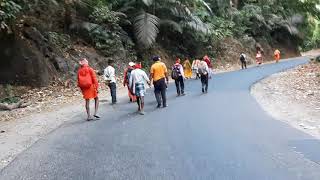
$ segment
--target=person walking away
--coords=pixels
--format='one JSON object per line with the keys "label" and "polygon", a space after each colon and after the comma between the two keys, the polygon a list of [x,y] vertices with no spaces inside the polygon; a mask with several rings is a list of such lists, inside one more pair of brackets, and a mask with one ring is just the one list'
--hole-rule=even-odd
{"label": "person walking away", "polygon": [[245,53],[242,52],[240,55],[241,68],[243,69],[247,69],[247,62]]}
{"label": "person walking away", "polygon": [[262,55],[261,51],[258,51],[256,55],[256,62],[258,65],[259,67],[262,63]]}
{"label": "person walking away", "polygon": [[79,63],[81,67],[78,71],[78,76],[77,74],[78,82],[78,86],[81,90],[83,97],[85,100],[85,106],[87,114],[87,120],[89,121],[94,119],[91,117],[90,106],[90,99],[94,99],[95,101],[95,109],[94,114],[93,116],[98,119],[100,118],[97,114],[99,106],[98,90],[99,86],[98,81],[96,77],[96,75],[93,69],[89,66],[88,61],[87,59],[83,58],[84,59],[80,59]]}
{"label": "person walking away", "polygon": [[193,61],[192,65],[193,75],[194,73],[196,77],[194,78],[198,79],[200,76],[198,72],[198,68],[200,63],[200,61],[201,60],[197,59]]}
{"label": "person walking away", "polygon": [[277,63],[278,63],[281,57],[280,58],[281,53],[280,50],[276,49],[274,53],[274,58],[276,62]]}
{"label": "person walking away", "polygon": [[143,115],[145,114],[144,109],[144,97],[146,92],[145,87],[145,83],[146,81],[148,85],[150,85],[150,81],[147,75],[144,71],[140,69],[140,65],[136,64],[135,68],[131,73],[131,75],[129,81],[129,86],[133,94],[137,97],[138,111],[141,115]]}
{"label": "person walking away", "polygon": [[135,69],[135,65],[137,65],[133,62],[129,62],[129,66],[127,68],[124,73],[124,77],[123,84],[124,88],[126,85],[128,89],[128,95],[130,102],[134,102],[136,101],[136,97],[133,93],[132,95],[132,92],[129,85],[129,81],[131,74],[131,72]]}
{"label": "person walking away", "polygon": [[175,81],[176,88],[177,92],[177,96],[183,95],[181,96],[184,96],[185,95],[184,90],[184,77],[185,79],[183,67],[180,63],[181,63],[181,60],[179,58],[175,61],[177,62],[172,66],[172,79],[176,80]]}
{"label": "person walking away", "polygon": [[206,54],[203,58],[203,59],[206,63],[209,69],[208,74],[208,78],[209,76],[210,80],[213,73],[213,69],[212,71],[213,67],[213,66],[210,59]]}
{"label": "person walking away", "polygon": [[201,61],[199,67],[198,71],[199,71],[202,87],[202,93],[207,93],[208,91],[209,74],[209,68],[206,62],[205,61]]}
{"label": "person walking away", "polygon": [[[168,81],[168,73],[166,65],[162,62],[161,63],[161,58],[158,56],[154,56],[153,59],[154,63],[151,67],[150,74],[150,80],[153,81],[154,89],[155,96],[158,104],[157,107],[158,108],[162,107],[161,106],[161,102],[163,107],[167,107],[167,103],[166,92]],[[162,99],[162,103],[161,101]]]}
{"label": "person walking away", "polygon": [[116,90],[116,78],[115,73],[114,62],[113,60],[109,60],[108,62],[108,66],[105,68],[104,72],[104,76],[107,86],[109,87],[111,96],[112,102],[113,105],[117,103]]}
{"label": "person walking away", "polygon": [[187,79],[191,79],[192,77],[192,67],[190,62],[189,59],[186,59],[183,64],[185,78]]}

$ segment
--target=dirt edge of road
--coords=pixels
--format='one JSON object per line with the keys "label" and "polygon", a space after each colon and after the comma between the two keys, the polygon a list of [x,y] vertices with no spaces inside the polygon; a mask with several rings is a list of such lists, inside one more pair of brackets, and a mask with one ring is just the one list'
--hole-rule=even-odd
{"label": "dirt edge of road", "polygon": [[258,82],[251,87],[251,93],[253,96],[264,110],[275,119],[282,121],[316,138],[320,139],[320,73],[320,64],[312,62],[308,64],[299,66],[293,69],[278,73],[270,76]]}

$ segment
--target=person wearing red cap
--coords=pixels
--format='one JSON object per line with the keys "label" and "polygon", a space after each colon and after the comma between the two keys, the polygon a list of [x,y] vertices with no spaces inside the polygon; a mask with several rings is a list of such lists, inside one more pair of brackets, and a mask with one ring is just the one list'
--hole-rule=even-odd
{"label": "person wearing red cap", "polygon": [[176,61],[176,62],[172,67],[172,79],[176,80],[175,81],[176,88],[177,92],[177,96],[183,95],[181,96],[184,96],[185,95],[184,90],[184,78],[185,78],[184,74],[184,70],[182,64],[181,66],[181,61],[178,57]]}
{"label": "person wearing red cap", "polygon": [[89,65],[87,59],[83,58],[84,59],[81,59],[79,63],[81,67],[79,68],[78,73],[78,87],[80,88],[86,103],[85,105],[87,114],[87,119],[88,121],[93,120],[90,113],[90,99],[94,99],[95,101],[95,108],[94,115],[92,115],[96,118],[100,118],[97,114],[98,109],[99,105],[98,92],[99,85],[94,71]]}
{"label": "person wearing red cap", "polygon": [[209,79],[211,79],[212,71],[213,66],[210,59],[208,55],[205,55],[203,58],[203,59],[206,63],[209,69],[208,75]]}
{"label": "person wearing red cap", "polygon": [[145,114],[144,109],[144,97],[146,92],[145,87],[145,82],[147,82],[150,86],[150,81],[147,75],[144,71],[140,69],[140,65],[136,64],[135,67],[135,68],[131,73],[131,75],[129,81],[129,86],[131,90],[132,93],[136,95],[137,99],[138,108],[138,112],[142,115],[144,115]]}
{"label": "person wearing red cap", "polygon": [[130,89],[129,83],[130,75],[131,77],[131,72],[135,69],[136,65],[134,62],[129,62],[129,65],[125,71],[124,74],[123,86],[125,87],[126,85],[128,88],[128,95],[130,102],[135,102],[136,100],[136,96],[133,94],[132,93]]}

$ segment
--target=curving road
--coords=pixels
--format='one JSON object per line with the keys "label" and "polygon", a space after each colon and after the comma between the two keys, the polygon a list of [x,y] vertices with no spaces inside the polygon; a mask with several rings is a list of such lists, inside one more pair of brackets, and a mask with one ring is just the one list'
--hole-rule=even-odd
{"label": "curving road", "polygon": [[146,116],[140,116],[133,113],[136,109],[135,104],[127,104],[125,99],[119,105],[112,107],[105,105],[100,109],[104,118],[99,121],[88,122],[82,121],[80,115],[75,118],[73,122],[64,125],[36,143],[29,149],[20,155],[8,166],[0,172],[0,180],[165,180],[307,180],[320,180],[320,141],[281,122],[274,119],[261,109],[256,101],[250,94],[250,86],[257,81],[269,75],[307,62],[306,58],[298,58],[294,60],[264,66],[259,68],[255,67],[246,70],[215,75],[214,79],[210,83],[209,94],[201,95],[200,82],[193,80],[187,82],[187,96],[176,98],[174,86],[169,86],[169,108],[155,110],[155,103],[152,91],[147,94]]}

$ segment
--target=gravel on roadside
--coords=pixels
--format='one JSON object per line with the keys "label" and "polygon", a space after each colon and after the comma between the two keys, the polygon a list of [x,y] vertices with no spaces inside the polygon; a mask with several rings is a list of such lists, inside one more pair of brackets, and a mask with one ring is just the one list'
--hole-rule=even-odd
{"label": "gravel on roadside", "polygon": [[299,129],[315,137],[320,138],[320,63],[311,62],[310,64],[303,65],[291,70],[273,75],[259,82],[252,87],[251,92],[252,94],[260,104],[263,109],[276,119],[283,121],[298,129]]}

